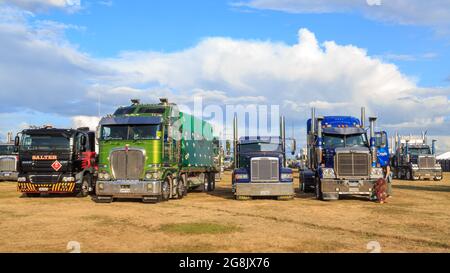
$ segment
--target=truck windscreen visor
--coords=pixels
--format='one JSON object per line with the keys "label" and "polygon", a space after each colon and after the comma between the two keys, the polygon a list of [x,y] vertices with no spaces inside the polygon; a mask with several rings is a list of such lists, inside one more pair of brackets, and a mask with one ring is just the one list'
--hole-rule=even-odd
{"label": "truck windscreen visor", "polygon": [[133,116],[129,117],[107,117],[103,118],[100,122],[100,125],[139,125],[151,125],[160,124],[162,121],[162,117],[158,116],[150,116],[146,117],[138,116]]}
{"label": "truck windscreen visor", "polygon": [[367,147],[368,143],[365,134],[345,135],[330,135],[326,134],[323,138],[323,144],[325,148],[334,149],[332,148],[345,147]]}
{"label": "truck windscreen visor", "polygon": [[26,151],[27,150],[70,150],[70,140],[66,137],[62,135],[30,135],[24,134],[22,137],[22,142],[20,146],[21,149]]}
{"label": "truck windscreen visor", "polygon": [[160,135],[158,135],[162,127],[158,124],[154,124],[150,125],[102,125],[101,136],[101,140],[146,140],[159,139]]}
{"label": "truck windscreen visor", "polygon": [[251,143],[247,144],[240,144],[240,148],[239,148],[241,153],[260,152],[282,152],[282,149],[280,144],[270,143]]}

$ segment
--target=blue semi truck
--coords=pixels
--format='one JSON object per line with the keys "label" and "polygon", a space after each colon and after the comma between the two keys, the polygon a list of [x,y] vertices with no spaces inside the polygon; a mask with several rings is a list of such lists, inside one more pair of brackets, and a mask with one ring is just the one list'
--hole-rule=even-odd
{"label": "blue semi truck", "polygon": [[[350,116],[316,116],[315,109],[312,109],[312,117],[307,122],[307,141],[308,163],[306,168],[300,171],[300,189],[305,192],[315,192],[316,198],[320,200],[337,200],[340,196],[351,195],[371,196],[376,179],[383,178],[383,173],[377,152],[377,139],[375,129],[375,117],[370,118],[369,137],[365,125],[365,108],[361,108],[361,119]],[[389,151],[386,156],[381,157],[385,162],[389,162]],[[380,146],[388,147],[387,142],[383,145],[380,140]],[[380,132],[379,136],[385,135],[387,139],[385,132]]]}
{"label": "blue semi truck", "polygon": [[[235,166],[232,177],[232,190],[237,200],[248,200],[254,197],[275,197],[280,200],[288,200],[294,198],[293,175],[292,169],[286,167],[286,151],[285,120],[282,116],[280,120],[280,137],[266,136],[245,136],[238,139],[237,122],[237,117],[234,118],[234,150]],[[291,138],[292,142],[292,154],[295,154],[295,140]]]}

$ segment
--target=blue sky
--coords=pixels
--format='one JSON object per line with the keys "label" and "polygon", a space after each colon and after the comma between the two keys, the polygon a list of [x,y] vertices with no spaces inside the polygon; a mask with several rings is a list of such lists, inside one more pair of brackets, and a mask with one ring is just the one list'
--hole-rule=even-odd
{"label": "blue sky", "polygon": [[95,124],[98,117],[97,101],[101,99],[101,115],[109,113],[118,105],[127,104],[130,97],[140,97],[145,101],[153,100],[159,96],[166,96],[179,103],[189,101],[195,95],[200,95],[209,103],[256,103],[281,105],[289,123],[295,123],[299,136],[303,138],[304,122],[312,105],[324,114],[357,114],[361,105],[368,107],[368,111],[380,117],[380,126],[392,131],[419,133],[424,129],[441,140],[441,150],[450,149],[449,124],[450,64],[450,5],[449,1],[391,0],[348,0],[344,1],[268,0],[161,1],[89,0],[0,0],[0,40],[4,41],[0,53],[0,81],[2,96],[9,102],[0,109],[0,140],[8,130],[17,131],[31,124],[52,123],[62,126],[89,125]]}
{"label": "blue sky", "polygon": [[268,10],[260,10],[233,6],[231,0],[217,0],[213,1],[199,0],[189,1],[169,0],[131,1],[115,0],[113,1],[84,1],[85,8],[79,12],[70,14],[64,11],[49,12],[38,14],[37,19],[56,21],[81,27],[82,29],[68,31],[67,36],[70,41],[80,46],[81,50],[87,52],[95,57],[112,57],[123,51],[132,51],[147,50],[168,52],[180,50],[194,46],[203,38],[216,36],[240,39],[251,39],[281,41],[290,44],[295,43],[297,39],[296,31],[300,28],[306,28],[313,31],[320,40],[333,40],[340,44],[352,44],[368,50],[369,55],[378,55],[398,65],[404,73],[417,78],[422,86],[440,86],[449,84],[450,70],[447,65],[450,61],[450,37],[437,35],[431,27],[404,25],[370,20],[357,13],[299,14]]}

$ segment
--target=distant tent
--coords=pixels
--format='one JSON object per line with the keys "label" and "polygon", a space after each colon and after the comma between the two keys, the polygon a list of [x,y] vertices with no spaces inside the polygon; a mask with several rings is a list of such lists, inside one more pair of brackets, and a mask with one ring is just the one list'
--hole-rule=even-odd
{"label": "distant tent", "polygon": [[440,155],[435,158],[438,160],[449,160],[450,158],[450,152],[446,152],[446,153]]}

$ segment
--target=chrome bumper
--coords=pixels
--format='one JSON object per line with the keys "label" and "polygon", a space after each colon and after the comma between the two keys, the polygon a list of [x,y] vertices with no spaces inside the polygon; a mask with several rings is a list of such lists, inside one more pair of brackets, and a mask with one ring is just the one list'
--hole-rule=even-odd
{"label": "chrome bumper", "polygon": [[117,181],[97,181],[96,186],[96,194],[99,196],[106,196],[126,198],[141,198],[149,196],[159,196],[161,193],[161,181],[135,181],[119,180]]}
{"label": "chrome bumper", "polygon": [[374,185],[377,181],[373,179],[367,180],[350,181],[346,180],[322,179],[322,192],[324,197],[327,196],[350,195],[371,195],[373,190]]}
{"label": "chrome bumper", "polygon": [[17,181],[18,177],[18,172],[11,172],[7,171],[9,172],[0,172],[0,180],[7,181]]}
{"label": "chrome bumper", "polygon": [[438,179],[442,178],[442,169],[420,169],[416,170],[413,170],[412,172],[412,176],[416,179],[431,179],[438,178]]}
{"label": "chrome bumper", "polygon": [[234,188],[235,195],[240,196],[293,196],[294,192],[293,183],[278,182],[276,183],[256,183],[235,183]]}

